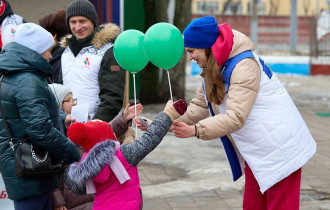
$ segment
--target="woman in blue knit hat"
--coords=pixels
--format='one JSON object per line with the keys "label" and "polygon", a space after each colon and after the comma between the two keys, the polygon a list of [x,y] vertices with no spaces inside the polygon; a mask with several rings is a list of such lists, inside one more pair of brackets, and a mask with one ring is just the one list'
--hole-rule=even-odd
{"label": "woman in blue knit hat", "polygon": [[285,88],[266,64],[254,52],[254,45],[248,37],[232,28],[227,24],[218,24],[213,17],[202,17],[192,21],[183,32],[185,49],[189,55],[189,60],[195,60],[202,69],[201,75],[203,79],[196,92],[196,96],[191,102],[186,113],[173,124],[173,133],[180,138],[185,138],[195,136],[201,140],[211,140],[220,137],[231,167],[234,181],[236,180],[245,172],[245,185],[243,203],[243,209],[264,210],[294,210],[299,209],[299,200],[301,176],[301,168],[313,155],[316,151],[316,144],[299,112],[294,104]]}

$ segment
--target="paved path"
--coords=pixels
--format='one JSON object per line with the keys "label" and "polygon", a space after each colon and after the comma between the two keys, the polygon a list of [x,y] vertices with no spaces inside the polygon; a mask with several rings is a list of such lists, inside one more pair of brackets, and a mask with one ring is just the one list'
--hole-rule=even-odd
{"label": "paved path", "polygon": [[[225,210],[230,209],[237,210],[242,209],[242,196],[244,184],[244,177],[233,183],[228,163],[219,140],[205,141],[200,141],[194,138],[184,139],[178,139],[169,133],[160,145],[139,164],[140,179],[144,197],[144,210],[177,210],[210,209]],[[301,210],[307,210],[330,209],[330,139],[329,135],[330,127],[330,117],[322,117],[318,115],[326,116],[330,111],[330,77],[310,76],[279,76],[286,87],[309,127],[312,134],[318,145],[317,154],[303,167],[301,193]],[[201,79],[197,77],[187,77],[186,92],[186,99],[192,99],[195,89]],[[165,103],[156,105],[146,105],[144,111],[146,116],[152,118],[165,107]],[[138,131],[138,136],[143,134]]]}

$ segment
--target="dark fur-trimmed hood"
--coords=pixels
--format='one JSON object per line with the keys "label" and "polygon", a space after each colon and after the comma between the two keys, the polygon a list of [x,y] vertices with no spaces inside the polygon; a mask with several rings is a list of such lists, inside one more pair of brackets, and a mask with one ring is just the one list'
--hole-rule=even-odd
{"label": "dark fur-trimmed hood", "polygon": [[112,140],[106,140],[95,145],[88,153],[85,159],[84,159],[79,163],[74,163],[70,164],[68,168],[64,174],[64,181],[70,190],[76,193],[81,194],[85,194],[86,181],[95,177],[101,171],[104,166],[112,161],[115,154],[115,142]]}
{"label": "dark fur-trimmed hood", "polygon": [[[100,25],[99,27],[95,28],[94,36],[92,41],[92,45],[96,48],[98,49],[105,44],[110,42],[114,42],[117,37],[120,33],[120,28],[115,24],[111,23],[107,23],[107,24]],[[61,47],[67,47],[68,45],[68,40],[73,36],[72,34],[68,34],[61,39],[60,44]]]}

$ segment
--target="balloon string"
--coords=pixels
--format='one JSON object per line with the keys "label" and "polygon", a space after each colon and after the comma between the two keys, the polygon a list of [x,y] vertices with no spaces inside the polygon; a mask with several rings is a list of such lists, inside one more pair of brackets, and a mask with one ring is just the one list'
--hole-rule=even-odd
{"label": "balloon string", "polygon": [[167,70],[168,78],[169,86],[170,94],[172,102],[173,102],[173,99],[171,86],[170,77],[169,70]]}
{"label": "balloon string", "polygon": [[[136,102],[136,89],[135,78],[135,74],[137,73],[133,72],[133,74],[132,72],[133,76],[134,90],[134,98],[135,112],[135,117],[137,117]],[[135,124],[135,138],[137,138],[137,124]]]}

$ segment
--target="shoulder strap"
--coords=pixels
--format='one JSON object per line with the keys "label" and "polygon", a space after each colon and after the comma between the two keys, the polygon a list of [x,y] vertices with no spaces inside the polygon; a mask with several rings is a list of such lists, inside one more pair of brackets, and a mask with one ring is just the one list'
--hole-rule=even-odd
{"label": "shoulder strap", "polygon": [[9,126],[5,117],[4,112],[2,107],[1,92],[1,86],[3,78],[3,75],[1,75],[0,82],[0,111],[2,116],[3,122],[6,128],[8,136],[8,140],[10,144],[10,146],[14,152],[14,146],[12,140],[12,136],[10,131]]}
{"label": "shoulder strap", "polygon": [[230,87],[230,78],[233,70],[238,62],[246,58],[254,58],[252,51],[246,51],[244,52],[243,52],[230,59],[226,62],[222,71],[222,75],[224,79],[224,81],[226,85],[226,93],[228,90],[229,85]]}
{"label": "shoulder strap", "polygon": [[[234,147],[232,143],[229,138],[225,135],[225,136],[220,137],[220,139],[223,145],[227,158],[229,162],[232,173],[233,179],[235,181],[241,177],[243,173],[243,172],[241,168],[239,159]],[[202,84],[205,100],[207,103],[209,112],[212,117],[215,116],[211,103],[207,100],[206,95],[205,86],[205,82],[203,78],[202,83]]]}

